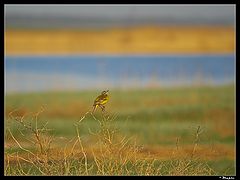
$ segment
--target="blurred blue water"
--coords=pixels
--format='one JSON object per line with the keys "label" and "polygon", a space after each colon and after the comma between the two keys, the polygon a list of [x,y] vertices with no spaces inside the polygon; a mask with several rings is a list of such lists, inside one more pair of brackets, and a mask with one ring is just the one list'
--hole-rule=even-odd
{"label": "blurred blue water", "polygon": [[20,91],[43,90],[48,90],[53,89],[52,84],[55,84],[55,89],[77,89],[102,88],[101,85],[112,87],[147,87],[154,83],[157,86],[184,85],[192,85],[197,83],[220,84],[234,82],[235,76],[235,56],[231,54],[227,55],[187,55],[173,56],[167,55],[163,56],[152,56],[148,55],[144,56],[106,56],[102,55],[96,56],[9,56],[5,57],[6,87],[6,91]]}

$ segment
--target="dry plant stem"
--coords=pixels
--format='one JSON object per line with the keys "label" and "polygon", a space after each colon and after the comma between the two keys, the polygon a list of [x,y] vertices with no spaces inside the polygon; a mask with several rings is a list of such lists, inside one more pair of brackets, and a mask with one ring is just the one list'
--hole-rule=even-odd
{"label": "dry plant stem", "polygon": [[200,127],[199,125],[195,136],[194,146],[191,154],[191,158],[193,158],[195,152],[198,145],[199,140],[199,136],[201,132],[200,131]]}
{"label": "dry plant stem", "polygon": [[23,170],[22,166],[19,160],[19,156],[17,152],[17,163],[20,168],[18,170],[20,174],[27,175]]}
{"label": "dry plant stem", "polygon": [[76,126],[77,135],[79,144],[80,144],[81,150],[82,154],[83,152],[84,159],[85,163],[84,161],[85,167],[85,172],[88,176],[88,166],[87,157],[83,147],[79,133],[78,127]]}
{"label": "dry plant stem", "polygon": [[[28,125],[23,122],[23,118],[26,116],[24,115],[19,119],[12,116],[12,113],[15,111],[10,112],[9,115],[9,116],[17,121],[25,128],[29,130],[35,135],[37,142],[39,145],[41,153],[44,154],[43,146],[42,142],[40,138],[40,135],[37,122],[38,121],[38,117],[41,112],[43,112],[43,108],[41,106],[41,111],[37,112],[35,115],[35,129],[33,129],[31,125]],[[41,130],[42,131],[44,130],[44,126]]]}
{"label": "dry plant stem", "polygon": [[5,159],[6,164],[4,163],[5,168],[3,169],[5,169],[4,172],[5,176],[9,170],[10,173],[10,166],[11,168],[10,163],[9,156],[7,153],[6,157],[7,155],[6,159],[7,157],[7,163]]}
{"label": "dry plant stem", "polygon": [[[195,134],[194,145],[192,150],[186,159],[170,159],[170,165],[169,165],[154,158],[151,155],[142,157],[135,140],[132,144],[131,138],[119,135],[117,129],[111,123],[116,117],[108,115],[105,111],[100,118],[97,118],[88,110],[75,125],[76,131],[76,136],[67,143],[62,150],[64,150],[56,152],[63,155],[60,160],[60,164],[50,160],[52,160],[49,152],[51,141],[43,135],[46,130],[46,123],[42,128],[38,128],[38,118],[39,113],[34,114],[35,125],[34,126],[26,124],[23,120],[24,116],[13,119],[19,122],[26,129],[30,130],[34,136],[32,140],[34,139],[35,145],[42,153],[35,154],[31,151],[22,147],[18,140],[13,136],[12,132],[8,129],[10,136],[22,151],[27,152],[28,158],[24,157],[21,157],[21,154],[10,155],[6,154],[7,155],[5,171],[5,174],[30,175],[32,171],[36,168],[41,175],[120,175],[161,175],[165,174],[174,175],[197,175],[203,172],[206,173],[213,174],[209,167],[204,166],[193,159],[197,148],[201,131],[200,126],[199,125]],[[98,122],[99,130],[95,133],[91,133],[89,128],[89,132],[97,138],[98,151],[91,147],[93,161],[89,161],[83,141],[80,135],[80,128],[81,122],[85,119],[88,114],[92,114],[89,116]],[[13,157],[17,158],[17,169],[12,168],[9,158]],[[30,164],[31,168],[25,170],[22,162],[26,162]],[[179,137],[176,140],[176,148],[174,152],[178,151],[180,149],[179,142]],[[81,157],[77,158],[75,152],[81,152]],[[160,161],[161,165],[157,165]],[[69,152],[68,147],[70,143]]]}
{"label": "dry plant stem", "polygon": [[[20,144],[13,135],[9,129],[8,130],[9,132],[14,141],[17,143],[18,147],[24,151],[28,152],[29,153],[35,157],[38,161],[41,161],[41,159],[35,154],[29,150],[22,147]],[[26,158],[20,158],[23,160],[27,162],[29,162],[35,166],[42,174],[46,174],[38,167],[40,166],[38,166],[33,162],[29,160],[24,159]]]}
{"label": "dry plant stem", "polygon": [[79,121],[78,120],[79,124],[84,118],[85,120],[86,115],[91,111],[87,111],[84,115],[84,117],[83,115]]}
{"label": "dry plant stem", "polygon": [[[48,151],[49,151],[52,140],[52,139],[51,135],[50,138],[45,140],[41,138],[41,133],[46,131],[47,129],[44,127],[48,124],[46,123],[43,127],[42,129],[38,128],[38,117],[41,112],[43,112],[43,108],[41,108],[41,110],[39,112],[35,113],[33,117],[35,121],[35,127],[34,127],[30,124],[31,125],[27,125],[23,120],[25,116],[20,117],[13,117],[12,114],[14,112],[9,113],[9,116],[18,122],[26,129],[30,131],[35,137],[35,143],[39,145],[40,151],[40,155],[44,155],[44,157],[40,157],[36,154],[27,149],[23,148],[13,135],[9,129],[9,132],[13,140],[16,142],[20,149],[21,149],[27,152],[35,157],[37,161],[31,163],[43,174],[45,174],[42,170],[41,172],[41,166],[47,173],[47,174],[51,174],[50,170],[49,169],[50,167],[48,163],[49,162]],[[29,162],[29,161],[25,159],[25,160]],[[20,158],[23,160],[24,160],[24,159]]]}
{"label": "dry plant stem", "polygon": [[20,144],[13,135],[9,129],[8,130],[13,140],[16,142],[20,149],[22,149],[22,150],[27,152],[36,157],[36,155],[29,150],[22,147]]}

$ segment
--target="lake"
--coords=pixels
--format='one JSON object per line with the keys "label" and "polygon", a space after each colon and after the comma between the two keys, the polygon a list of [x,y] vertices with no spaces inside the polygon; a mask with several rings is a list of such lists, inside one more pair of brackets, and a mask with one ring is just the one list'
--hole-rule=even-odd
{"label": "lake", "polygon": [[143,55],[98,55],[60,56],[5,56],[5,93],[33,91],[64,90],[104,89],[119,88],[142,88],[163,87],[176,86],[209,85],[218,85],[231,83],[235,83],[235,57],[232,53],[228,55]]}

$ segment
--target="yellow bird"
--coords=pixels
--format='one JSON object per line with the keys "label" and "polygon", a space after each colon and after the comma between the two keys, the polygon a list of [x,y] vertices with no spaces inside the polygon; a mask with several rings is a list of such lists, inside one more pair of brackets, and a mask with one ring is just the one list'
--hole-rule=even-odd
{"label": "yellow bird", "polygon": [[109,98],[108,92],[110,91],[108,90],[104,91],[102,91],[101,95],[98,96],[95,100],[93,106],[93,111],[91,112],[95,112],[95,111],[98,106],[101,107],[102,111],[105,111],[105,107],[104,105],[108,102]]}

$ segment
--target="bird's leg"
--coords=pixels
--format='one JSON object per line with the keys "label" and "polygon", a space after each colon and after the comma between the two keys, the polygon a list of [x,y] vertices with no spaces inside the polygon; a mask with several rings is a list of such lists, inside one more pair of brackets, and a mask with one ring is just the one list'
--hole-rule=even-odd
{"label": "bird's leg", "polygon": [[105,111],[105,106],[101,105],[99,105],[101,108],[104,113]]}
{"label": "bird's leg", "polygon": [[94,105],[92,111],[92,113],[94,113],[98,105]]}

